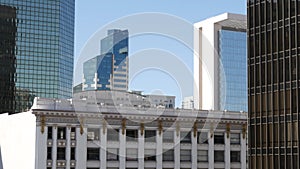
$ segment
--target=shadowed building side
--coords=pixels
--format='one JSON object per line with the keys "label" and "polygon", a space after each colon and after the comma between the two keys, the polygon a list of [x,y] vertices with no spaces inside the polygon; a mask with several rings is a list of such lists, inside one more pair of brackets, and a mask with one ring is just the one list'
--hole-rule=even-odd
{"label": "shadowed building side", "polygon": [[16,70],[15,63],[16,58],[15,54],[16,44],[16,34],[17,30],[16,25],[16,9],[8,6],[0,5],[0,89],[1,87],[0,94],[0,113],[7,113],[5,112],[14,113],[15,111],[15,74]]}
{"label": "shadowed building side", "polygon": [[[8,106],[7,108],[11,109],[10,114],[21,112],[29,110],[32,105],[34,97],[57,98],[70,98],[72,95],[73,69],[74,49],[74,32],[75,0],[36,1],[36,0],[19,1],[15,0],[0,0],[0,44],[0,53],[1,57],[0,64],[0,90],[2,97],[0,99],[0,104]],[[7,110],[3,110],[0,112],[7,112]]]}
{"label": "shadowed building side", "polygon": [[267,168],[274,169],[295,169],[300,167],[299,162],[299,157],[300,150],[299,143],[299,120],[300,118],[299,113],[300,87],[299,83],[300,77],[300,19],[300,0],[274,0],[270,1],[262,0],[248,0],[248,73],[248,84],[249,118],[248,122],[249,128],[249,169],[263,169]]}

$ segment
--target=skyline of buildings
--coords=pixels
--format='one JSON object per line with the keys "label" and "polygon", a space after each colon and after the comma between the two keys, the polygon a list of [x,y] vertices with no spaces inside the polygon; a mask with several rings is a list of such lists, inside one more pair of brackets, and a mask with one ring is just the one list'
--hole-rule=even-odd
{"label": "skyline of buildings", "polygon": [[[175,108],[175,96],[145,95],[138,91],[128,92],[128,73],[129,69],[128,48],[129,37],[128,30],[110,29],[105,38],[101,39],[99,55],[83,63],[83,83],[73,87],[74,94],[72,98],[72,88],[74,49],[74,0],[36,2],[32,0],[22,2],[14,1],[0,0],[0,120],[6,125],[0,125],[0,169],[2,160],[5,167],[8,158],[14,158],[14,152],[10,151],[14,144],[21,150],[19,140],[9,141],[18,131],[14,127],[7,129],[17,115],[6,116],[5,112],[31,115],[30,125],[36,125],[18,136],[26,141],[26,133],[37,133],[35,138],[36,168],[85,168],[89,169],[98,168],[203,168],[207,169],[220,168],[248,168],[267,168],[300,168],[299,98],[299,87],[300,61],[299,57],[300,41],[300,2],[295,0],[259,1],[248,0],[247,5],[248,16],[226,13],[195,23],[194,76],[196,83],[194,87],[194,96],[183,98],[182,109]],[[23,151],[15,157],[27,158]],[[35,97],[35,105],[30,108]],[[31,156],[31,162],[35,159]]]}
{"label": "skyline of buildings", "polygon": [[300,42],[300,24],[299,20],[300,14],[300,1],[288,0],[269,1],[259,0],[256,1],[248,0],[247,8],[248,14],[248,43],[248,71],[249,69],[248,77],[249,109],[248,119],[249,125],[249,169],[260,169],[267,168],[282,169],[299,168],[300,147],[299,118],[299,98],[300,60],[299,56]]}
{"label": "skyline of buildings", "polygon": [[248,103],[247,100],[247,57],[246,28],[247,23],[246,16],[244,15],[228,13],[224,13],[194,24],[196,30],[194,33],[194,82],[195,80],[194,89],[194,105],[196,109],[213,110],[243,111],[247,112]]}
{"label": "skyline of buildings", "polygon": [[93,58],[83,63],[83,82],[82,89],[83,91],[94,90],[109,90],[128,91],[128,73],[129,69],[128,46],[128,41],[129,39],[128,30],[111,29],[107,31],[107,36],[101,40],[100,47],[100,55]]}
{"label": "skyline of buildings", "polygon": [[[6,66],[1,64],[1,77],[1,83],[0,96],[1,100],[0,105],[0,113],[8,112],[13,113],[21,112],[30,109],[34,97],[59,98],[70,98],[72,94],[73,68],[74,50],[74,44],[75,0],[40,1],[38,2],[34,0],[22,1],[10,0],[12,1],[0,0],[1,9],[0,12],[1,23],[0,34],[0,43],[6,43],[0,46],[1,55],[1,60],[5,59]],[[9,31],[2,28],[9,28],[5,26],[10,26]]]}

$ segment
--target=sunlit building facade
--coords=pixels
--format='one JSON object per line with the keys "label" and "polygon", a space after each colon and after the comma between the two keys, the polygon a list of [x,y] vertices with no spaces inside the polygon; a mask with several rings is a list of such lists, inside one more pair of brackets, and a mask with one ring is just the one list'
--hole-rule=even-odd
{"label": "sunlit building facade", "polygon": [[195,29],[194,40],[194,77],[195,81],[194,88],[194,104],[195,108],[210,110],[218,110],[241,111],[248,112],[247,104],[248,106],[247,99],[247,49],[246,16],[238,14],[225,13],[220,15],[219,15],[194,24]]}
{"label": "sunlit building facade", "polygon": [[294,0],[274,0],[270,1],[260,0],[248,0],[248,44],[248,75],[249,117],[249,169],[256,169],[272,168],[277,169],[296,169],[300,167],[299,162],[300,154],[299,139],[299,98],[300,60],[299,56],[300,46],[300,1]]}
{"label": "sunlit building facade", "polygon": [[32,111],[36,118],[36,155],[35,168],[70,168],[83,169],[81,168],[94,169],[104,168],[111,169],[123,169],[127,168],[144,169],[161,169],[165,168],[186,169],[196,169],[200,168],[207,169],[223,168],[228,169],[246,169],[247,133],[247,113],[226,112],[218,111],[184,110],[153,108],[148,108],[128,106],[112,106],[92,103],[90,99],[75,100],[60,100],[36,98]]}

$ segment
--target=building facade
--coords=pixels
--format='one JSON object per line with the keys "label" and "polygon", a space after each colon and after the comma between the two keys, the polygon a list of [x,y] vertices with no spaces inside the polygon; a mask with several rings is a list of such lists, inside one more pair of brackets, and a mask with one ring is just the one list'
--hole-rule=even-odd
{"label": "building facade", "polygon": [[[8,67],[7,71],[1,71],[1,73],[5,72],[9,75],[6,83],[14,83],[9,85],[11,89],[1,87],[0,98],[7,98],[8,105],[14,105],[7,110],[4,106],[5,111],[10,113],[21,112],[30,109],[35,96],[50,98],[70,98],[72,94],[73,68],[74,40],[74,20],[75,0],[41,1],[32,0],[24,1],[13,0],[9,1],[5,0],[0,0],[0,18],[7,17],[11,18],[5,23],[1,22],[1,28],[3,24],[10,26],[12,32],[9,37],[1,36],[8,30],[0,28],[0,43],[5,38],[11,38],[10,44],[0,46],[0,51],[4,51],[8,52],[10,56],[1,57],[2,61],[5,57],[5,62],[0,63],[10,63],[5,66]],[[7,8],[11,9],[9,14]],[[3,103],[0,104],[2,110]],[[5,6],[6,10],[2,10]]]}
{"label": "building facade", "polygon": [[162,108],[173,109],[175,105],[175,96],[157,95],[145,95],[141,93],[143,92],[137,91],[126,92],[122,91],[112,91],[105,90],[101,91],[87,91],[75,93],[73,96],[74,99],[87,100],[91,103],[98,104],[102,106],[116,106],[127,107],[148,108]]}
{"label": "building facade", "polygon": [[101,54],[85,62],[83,66],[83,91],[94,90],[111,90],[128,91],[128,72],[129,68],[128,51],[128,30],[123,30],[113,29],[108,31],[107,37],[101,40]]}
{"label": "building facade", "polygon": [[194,97],[192,96],[187,96],[189,97],[184,97],[183,101],[182,102],[182,109],[194,109]]}
{"label": "building facade", "polygon": [[246,16],[237,14],[226,13],[208,19],[198,23],[194,24],[195,28],[194,43],[194,77],[195,81],[194,90],[194,102],[195,108],[201,109],[212,110],[248,111],[247,92],[247,52]]}
{"label": "building facade", "polygon": [[299,65],[300,61],[299,57],[300,41],[300,2],[293,0],[276,0],[271,1],[257,0],[258,1],[248,0],[248,53],[248,72],[249,122],[249,169],[255,169],[269,168],[282,169],[299,168],[299,155],[300,151],[299,144],[299,81],[300,69]]}
{"label": "building facade", "polygon": [[8,6],[2,5],[0,4],[0,42],[0,89],[1,87],[0,94],[0,113],[10,112],[15,109],[15,82],[14,84],[15,79],[16,65],[15,66],[16,56],[16,51],[15,53],[16,45],[16,35],[17,31],[16,14],[16,8]]}
{"label": "building facade", "polygon": [[74,168],[78,169],[113,168],[137,168],[141,169],[148,168],[173,168],[177,169],[184,168],[207,168],[211,169],[218,168],[237,168],[246,169],[246,165],[247,113],[242,113],[222,112],[218,111],[212,112],[206,111],[165,109],[162,113],[158,108],[150,109],[146,109],[130,107],[122,107],[122,111],[115,106],[103,106],[92,103],[86,100],[60,100],[36,98],[31,112],[36,116],[36,168],[65,168],[70,169]]}

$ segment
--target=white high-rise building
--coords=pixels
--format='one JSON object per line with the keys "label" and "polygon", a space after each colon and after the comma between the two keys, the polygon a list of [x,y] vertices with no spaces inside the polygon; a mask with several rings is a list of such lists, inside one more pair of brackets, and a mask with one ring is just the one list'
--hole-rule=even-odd
{"label": "white high-rise building", "polygon": [[219,15],[194,24],[195,29],[194,36],[194,78],[195,82],[194,89],[194,105],[196,109],[213,110],[246,111],[248,103],[247,100],[247,51],[246,16],[238,14],[225,13],[220,15]]}
{"label": "white high-rise building", "polygon": [[187,96],[189,97],[184,97],[182,103],[182,109],[194,109],[194,97],[192,96]]}

